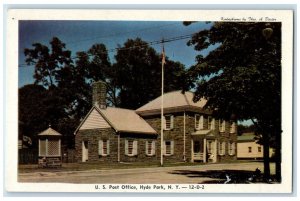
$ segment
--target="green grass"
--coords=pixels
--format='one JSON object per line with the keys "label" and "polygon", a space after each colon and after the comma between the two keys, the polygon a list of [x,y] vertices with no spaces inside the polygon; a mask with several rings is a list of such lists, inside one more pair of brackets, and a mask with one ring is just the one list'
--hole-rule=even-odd
{"label": "green grass", "polygon": [[[161,167],[160,163],[154,162],[156,163],[144,163],[146,162],[140,163],[141,162],[127,163],[123,162],[119,163],[99,163],[95,162],[93,163],[63,163],[62,167],[56,168],[38,168],[38,164],[23,165],[19,165],[18,167],[19,173],[38,172],[50,172],[71,171],[79,171],[94,170],[115,169],[120,169],[139,168],[160,167]],[[176,163],[165,162],[163,166],[164,167],[185,166],[190,166],[201,165],[202,163],[179,162]]]}

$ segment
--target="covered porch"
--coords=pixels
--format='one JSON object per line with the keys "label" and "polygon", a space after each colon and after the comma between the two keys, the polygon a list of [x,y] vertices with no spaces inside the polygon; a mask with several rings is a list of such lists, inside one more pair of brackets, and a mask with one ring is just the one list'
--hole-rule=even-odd
{"label": "covered porch", "polygon": [[198,130],[193,133],[192,132],[191,147],[191,162],[201,162],[205,163],[209,162],[216,163],[217,161],[217,141],[215,133],[213,130]]}

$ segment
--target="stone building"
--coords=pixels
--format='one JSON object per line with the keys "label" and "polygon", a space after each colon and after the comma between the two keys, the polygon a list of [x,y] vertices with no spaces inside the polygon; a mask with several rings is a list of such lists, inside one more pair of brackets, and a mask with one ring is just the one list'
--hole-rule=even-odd
{"label": "stone building", "polygon": [[213,118],[210,111],[202,109],[207,101],[203,99],[195,103],[192,101],[194,93],[190,92],[181,93],[181,91],[176,91],[164,94],[164,116],[163,121],[164,129],[163,146],[161,146],[160,132],[161,128],[161,96],[136,110],[131,110],[119,108],[106,107],[106,90],[105,83],[101,82],[96,82],[93,86],[93,106],[88,114],[75,131],[75,147],[78,162],[94,161],[117,162],[125,162],[160,161],[162,147],[163,153],[164,161],[177,162],[218,162],[232,160],[236,160],[236,124],[237,123]]}

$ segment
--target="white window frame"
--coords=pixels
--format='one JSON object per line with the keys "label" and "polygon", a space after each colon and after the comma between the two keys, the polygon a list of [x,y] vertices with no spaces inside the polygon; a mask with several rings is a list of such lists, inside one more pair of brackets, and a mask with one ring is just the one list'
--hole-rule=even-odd
{"label": "white window frame", "polygon": [[195,128],[196,130],[200,130],[204,129],[204,116],[199,114],[195,114]]}
{"label": "white window frame", "polygon": [[236,147],[235,149],[236,145],[235,147],[235,142],[228,142],[228,154],[232,156],[233,155],[235,155]]}
{"label": "white window frame", "polygon": [[207,152],[208,154],[212,154],[213,152],[214,146],[214,142],[211,140],[207,140]]}
{"label": "white window frame", "polygon": [[222,119],[219,119],[219,131],[221,132],[225,132],[226,121]]}
{"label": "white window frame", "polygon": [[[216,129],[215,118],[214,118],[210,116],[208,118],[208,129],[211,130],[215,130]],[[210,123],[210,127],[209,125]]]}
{"label": "white window frame", "polygon": [[220,141],[218,144],[218,155],[222,155],[221,156],[225,155],[225,151],[226,143],[224,141]]}
{"label": "white window frame", "polygon": [[[164,115],[163,122],[164,120],[163,124],[164,126],[164,130],[172,130],[174,127],[174,115]],[[170,120],[169,127],[167,127],[167,119],[165,118],[170,117]]]}
{"label": "white window frame", "polygon": [[[136,156],[138,153],[138,141],[133,139],[125,139],[125,155],[130,156]],[[129,149],[130,147],[128,146],[132,146],[132,151],[133,152],[129,153]],[[132,145],[130,145],[127,143],[132,142]]]}
{"label": "white window frame", "polygon": [[[165,140],[164,143],[164,155],[166,156],[170,156],[174,154],[174,140]],[[170,149],[171,150],[167,151],[167,142],[170,142],[170,146],[169,144],[170,147]],[[170,153],[167,153],[168,152]]]}
{"label": "white window frame", "polygon": [[[99,156],[106,156],[110,155],[110,140],[102,139],[98,141],[98,152]],[[106,143],[106,153],[104,153],[104,143]]]}
{"label": "white window frame", "polygon": [[236,133],[236,123],[234,122],[232,122],[230,126],[230,133]]}
{"label": "white window frame", "polygon": [[[145,154],[148,156],[154,156],[155,154],[155,144],[156,144],[154,140],[148,140],[146,141],[145,142]],[[149,151],[149,146],[150,148],[150,154]]]}

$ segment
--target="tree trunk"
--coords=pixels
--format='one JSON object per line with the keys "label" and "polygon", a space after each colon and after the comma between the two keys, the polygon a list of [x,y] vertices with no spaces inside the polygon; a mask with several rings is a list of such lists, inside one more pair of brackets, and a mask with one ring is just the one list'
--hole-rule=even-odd
{"label": "tree trunk", "polygon": [[263,149],[264,165],[264,177],[265,181],[268,181],[270,177],[270,166],[269,149],[270,145],[269,144],[269,139],[268,134],[264,134],[263,137]]}
{"label": "tree trunk", "polygon": [[280,133],[276,135],[276,139],[277,137],[275,144],[276,142],[275,151],[275,158],[276,162],[275,160],[276,172],[276,178],[277,182],[281,182],[282,177],[281,176],[281,135]]}

